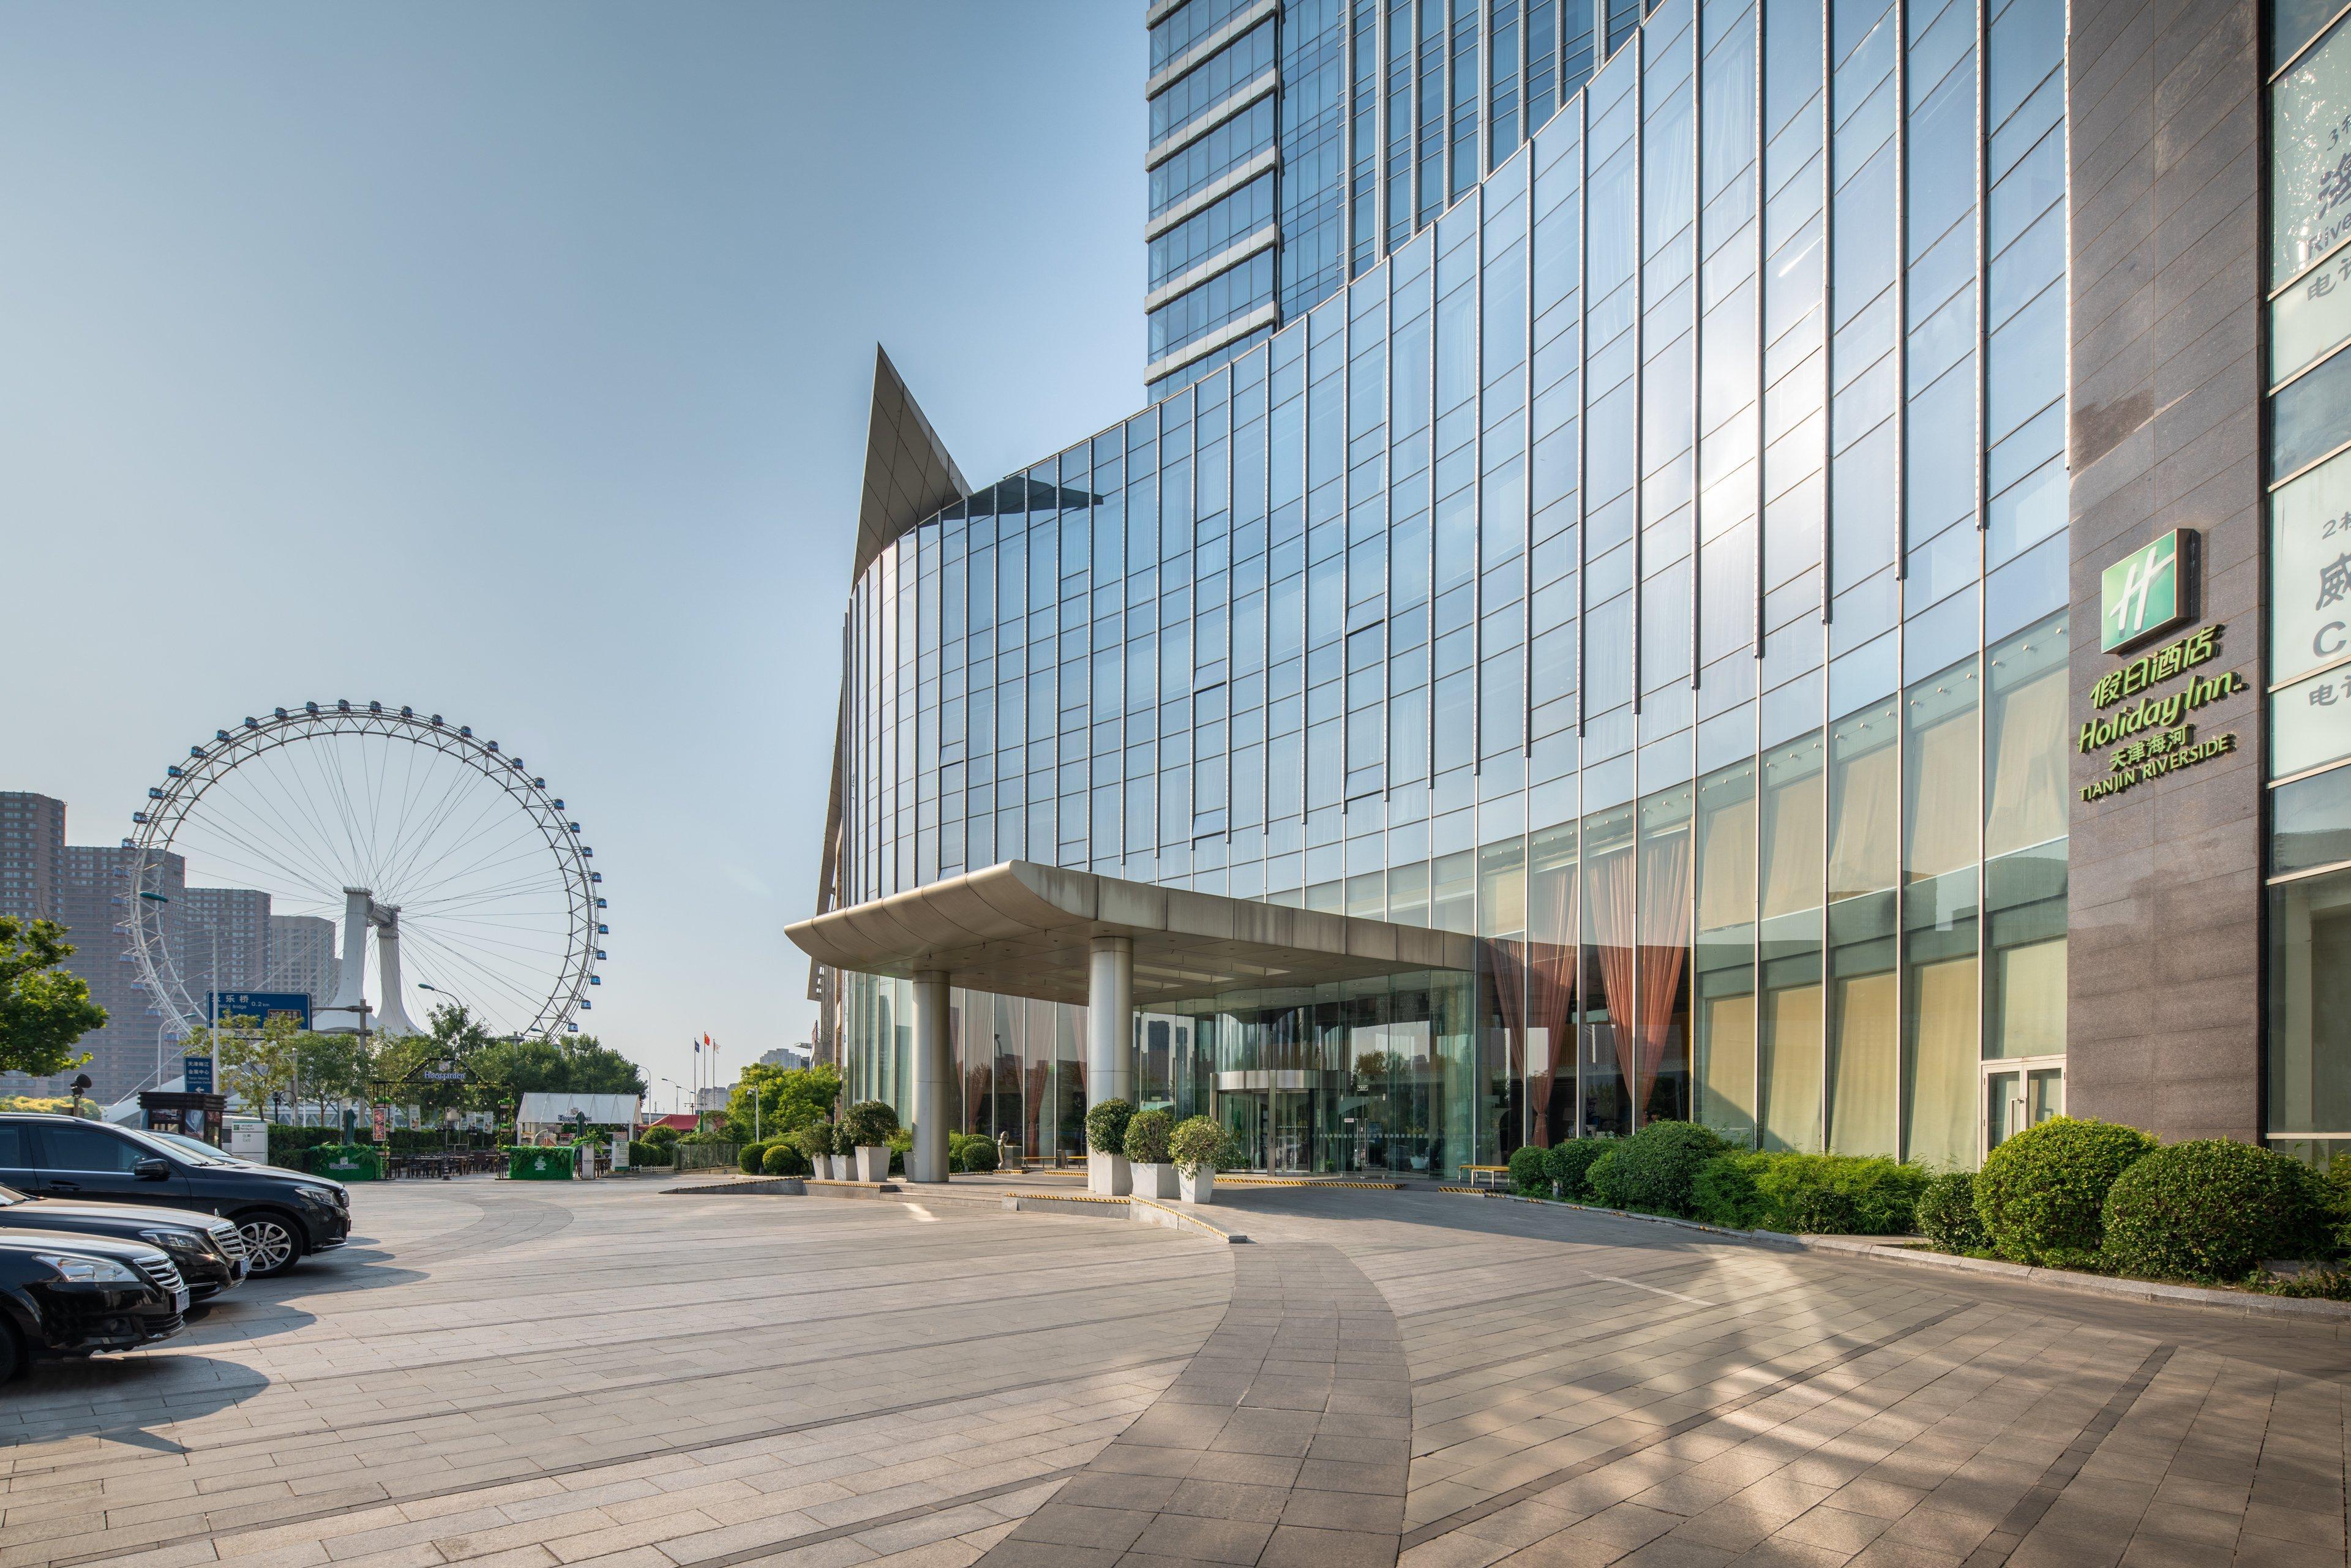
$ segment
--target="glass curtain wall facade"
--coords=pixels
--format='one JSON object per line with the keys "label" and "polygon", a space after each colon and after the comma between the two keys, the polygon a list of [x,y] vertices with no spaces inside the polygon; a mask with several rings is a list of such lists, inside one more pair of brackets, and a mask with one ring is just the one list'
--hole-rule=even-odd
{"label": "glass curtain wall facade", "polygon": [[1159,400],[1238,358],[1403,244],[1506,160],[1590,78],[1594,63],[1625,44],[1643,9],[1641,0],[1180,0],[1148,8],[1149,35],[1148,396]]}
{"label": "glass curtain wall facade", "polygon": [[2280,0],[2272,16],[2269,99],[2272,198],[2269,247],[2269,763],[2270,767],[2268,1126],[2271,1141],[2324,1165],[2351,1144],[2351,193],[2342,148],[2351,119],[2351,29],[2333,4]]}
{"label": "glass curtain wall facade", "polygon": [[[1489,120],[1466,183],[1417,141],[1406,166],[1447,193],[1413,233],[1389,202],[1379,258],[1307,312],[1124,423],[950,507],[888,546],[855,582],[846,623],[841,903],[857,904],[1010,858],[1476,935],[1478,972],[1202,999],[1138,1021],[1141,1098],[1224,1117],[1273,1169],[1450,1171],[1536,1143],[1687,1117],[1761,1148],[1887,1154],[1969,1166],[2014,1114],[2011,1079],[2063,1105],[2068,791],[2064,7],[2039,0],[1668,0],[1640,19],[1611,4],[1579,45],[1549,10],[1545,48],[1607,57],[1591,78],[1519,65],[1531,139]],[[1085,1089],[1076,1009],[957,992],[952,1002],[963,1126],[1015,1134],[1031,1158],[1075,1152]],[[842,1016],[852,1094],[906,1101],[907,986],[847,975]],[[1390,5],[1425,44],[1429,6]]]}

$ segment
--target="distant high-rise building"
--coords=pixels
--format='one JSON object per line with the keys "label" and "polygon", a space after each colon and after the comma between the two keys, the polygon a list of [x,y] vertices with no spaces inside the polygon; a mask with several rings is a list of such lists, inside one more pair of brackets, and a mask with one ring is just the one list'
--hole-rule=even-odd
{"label": "distant high-rise building", "polygon": [[206,994],[214,989],[225,991],[266,988],[272,916],[269,894],[250,889],[190,886],[174,902],[185,936],[184,946],[175,941],[172,949],[192,999],[201,1008],[207,1006]]}
{"label": "distant high-rise building", "polygon": [[1155,0],[1148,5],[1147,386],[1155,401],[1231,361],[1373,267],[1500,165],[1583,87],[1596,68],[1632,37],[1646,8],[1634,0]]}
{"label": "distant high-rise building", "polygon": [[26,919],[60,920],[58,871],[64,850],[65,802],[31,792],[0,791],[0,915]]}
{"label": "distant high-rise building", "polygon": [[[168,1054],[166,1018],[143,983],[126,933],[134,852],[115,846],[63,845],[60,902],[63,919],[76,949],[67,966],[88,983],[91,998],[109,1012],[108,1024],[80,1039],[78,1049],[90,1053],[91,1061],[80,1070],[93,1080],[92,1096],[102,1103],[119,1099],[155,1081],[159,1056]],[[172,901],[165,915],[165,941],[184,954],[188,930],[177,912],[186,889],[184,859],[166,854],[155,889]],[[62,1092],[71,1075],[67,1073],[36,1092]]]}
{"label": "distant high-rise building", "polygon": [[331,999],[337,972],[337,925],[333,920],[319,916],[271,915],[268,918],[268,946],[264,990],[308,994],[316,1006]]}

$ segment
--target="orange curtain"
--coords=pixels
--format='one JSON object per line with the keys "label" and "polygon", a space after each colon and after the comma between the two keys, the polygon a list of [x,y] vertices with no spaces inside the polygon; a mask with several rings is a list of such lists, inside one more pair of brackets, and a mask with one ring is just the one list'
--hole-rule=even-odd
{"label": "orange curtain", "polygon": [[1573,1074],[1572,1051],[1577,947],[1573,936],[1573,871],[1531,878],[1529,930],[1535,934],[1562,933],[1565,941],[1531,940],[1527,945],[1529,1040],[1531,1052],[1533,1028],[1545,1030],[1546,1049],[1542,1061],[1530,1063],[1530,1095],[1534,1141],[1548,1145],[1573,1129],[1551,1127],[1547,1119],[1554,1079],[1561,1071]]}
{"label": "orange curtain", "polygon": [[1650,1093],[1673,1038],[1674,1007],[1687,958],[1690,883],[1689,843],[1686,832],[1649,841],[1643,849],[1646,935],[1655,939],[1638,945],[1636,959],[1639,1005],[1637,1104],[1645,1114]]}
{"label": "orange curtain", "polygon": [[[1636,1044],[1631,1024],[1635,987],[1635,946],[1604,941],[1596,950],[1620,1073],[1636,1106],[1646,1105],[1647,1083],[1636,1081]],[[1628,848],[1593,864],[1597,901],[1597,930],[1631,936],[1634,930],[1635,895],[1635,856]]]}

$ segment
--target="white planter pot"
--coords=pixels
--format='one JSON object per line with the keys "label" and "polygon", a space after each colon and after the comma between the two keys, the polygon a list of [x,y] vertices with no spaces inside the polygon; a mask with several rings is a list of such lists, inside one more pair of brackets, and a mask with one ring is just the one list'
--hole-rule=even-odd
{"label": "white planter pot", "polygon": [[1133,1181],[1134,1196],[1159,1200],[1173,1200],[1178,1196],[1177,1173],[1172,1163],[1137,1163],[1133,1166]]}
{"label": "white planter pot", "polygon": [[1132,1186],[1131,1166],[1122,1155],[1090,1151],[1088,1157],[1089,1192],[1099,1196],[1111,1197],[1128,1196]]}
{"label": "white planter pot", "polygon": [[837,1180],[850,1179],[849,1173],[850,1161],[848,1156],[837,1155],[825,1155],[823,1173],[827,1179]]}
{"label": "white planter pot", "polygon": [[1212,1204],[1215,1175],[1214,1169],[1204,1166],[1196,1173],[1177,1172],[1180,1200],[1188,1205],[1206,1205]]}
{"label": "white planter pot", "polygon": [[885,1145],[858,1145],[855,1152],[857,1172],[856,1180],[868,1183],[881,1183],[888,1178],[891,1150]]}

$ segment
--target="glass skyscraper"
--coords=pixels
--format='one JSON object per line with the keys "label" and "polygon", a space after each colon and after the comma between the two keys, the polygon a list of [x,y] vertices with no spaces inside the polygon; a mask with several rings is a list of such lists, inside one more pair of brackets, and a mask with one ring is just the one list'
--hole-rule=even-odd
{"label": "glass skyscraper", "polygon": [[[2325,357],[2351,329],[2325,289],[2346,224],[2283,215],[2342,202],[2342,173],[2283,171],[2270,263],[2278,359],[2273,553],[2262,535],[2252,444],[2165,423],[2206,402],[2258,429],[2259,169],[2199,240],[2158,219],[2211,152],[2269,89],[2280,161],[2351,112],[2321,15],[2261,42],[2250,5],[2159,22],[2161,68],[2115,53],[2144,6],[2073,7],[2053,0],[1161,0],[1151,6],[1151,407],[993,486],[965,485],[922,424],[927,498],[868,505],[844,627],[844,692],[820,916],[884,907],[1005,861],[1466,936],[1466,965],[1283,986],[1279,965],[1146,1006],[1127,1045],[1137,1101],[1218,1115],[1273,1169],[1447,1174],[1533,1144],[1691,1118],[1754,1147],[1886,1155],[1965,1167],[2017,1126],[2067,1108],[2188,1134],[2264,1135],[2320,1160],[2351,1130],[2351,710],[2306,695],[2344,677],[2341,621],[2311,620],[2316,652],[2258,648],[2273,567],[2351,589],[2327,545],[2346,418]],[[1079,1153],[1089,1071],[1082,1009],[1035,995],[952,992],[953,1126],[1012,1136],[1033,1159]],[[908,979],[824,969],[819,988],[855,1097],[910,1101]],[[2146,303],[2225,241],[2242,262],[2177,305],[2244,338],[2166,402]],[[2155,131],[2199,28],[2218,28],[2240,113]]]}

